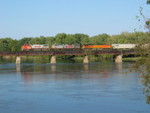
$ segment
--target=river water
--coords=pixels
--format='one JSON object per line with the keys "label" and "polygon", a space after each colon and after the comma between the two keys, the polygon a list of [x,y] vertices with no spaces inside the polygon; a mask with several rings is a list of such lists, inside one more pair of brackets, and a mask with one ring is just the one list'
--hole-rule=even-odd
{"label": "river water", "polygon": [[15,65],[15,63],[10,63],[1,61],[0,66],[0,113],[150,113],[150,105],[146,104],[146,98],[143,92],[143,87],[144,87],[140,81],[139,74],[135,72],[131,72],[132,63],[128,62],[125,62],[121,64],[116,64],[112,62],[105,62],[101,63],[97,62],[86,65],[81,63],[57,63],[56,65],[52,65],[47,63],[23,63],[20,65]]}

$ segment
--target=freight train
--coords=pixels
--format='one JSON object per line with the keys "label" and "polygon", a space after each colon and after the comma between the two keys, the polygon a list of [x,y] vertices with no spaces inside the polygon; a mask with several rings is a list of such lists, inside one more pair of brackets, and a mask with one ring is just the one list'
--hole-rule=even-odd
{"label": "freight train", "polygon": [[102,45],[95,45],[89,44],[81,45],[77,44],[73,45],[72,43],[72,45],[64,44],[55,44],[51,46],[50,46],[47,44],[29,44],[31,45],[27,44],[23,44],[25,45],[22,45],[21,50],[23,51],[38,50],[43,50],[58,49],[82,49],[80,48],[85,49],[134,49],[136,46],[136,44],[118,44]]}

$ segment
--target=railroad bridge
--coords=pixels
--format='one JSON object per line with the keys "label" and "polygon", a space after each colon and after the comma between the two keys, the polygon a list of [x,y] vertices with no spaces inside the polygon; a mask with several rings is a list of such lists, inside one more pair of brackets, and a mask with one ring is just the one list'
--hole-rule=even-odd
{"label": "railroad bridge", "polygon": [[41,56],[46,55],[51,56],[51,60],[49,61],[53,64],[56,63],[56,55],[83,55],[85,56],[83,62],[88,64],[89,60],[88,56],[91,55],[100,55],[105,54],[114,55],[116,56],[115,61],[116,62],[122,62],[122,56],[124,55],[135,54],[135,51],[133,50],[125,50],[109,49],[97,50],[81,49],[51,49],[48,51],[18,51],[8,52],[0,51],[0,56],[16,56],[16,64],[20,64],[21,62],[21,56]]}

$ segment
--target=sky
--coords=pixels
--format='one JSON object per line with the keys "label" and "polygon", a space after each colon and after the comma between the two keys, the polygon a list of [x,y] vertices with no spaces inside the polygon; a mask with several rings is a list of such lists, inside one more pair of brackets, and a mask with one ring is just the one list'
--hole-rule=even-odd
{"label": "sky", "polygon": [[93,36],[105,33],[111,35],[119,34],[123,32],[134,32],[134,29],[139,29],[140,22],[137,21],[136,16],[139,15],[139,9],[141,6],[144,7],[144,13],[148,14],[148,10],[149,7],[145,4],[147,0],[0,0],[0,38],[11,37],[9,38],[20,39],[24,37],[28,37],[49,36],[54,36],[60,33],[73,34],[77,33],[81,33],[86,34],[90,36]]}

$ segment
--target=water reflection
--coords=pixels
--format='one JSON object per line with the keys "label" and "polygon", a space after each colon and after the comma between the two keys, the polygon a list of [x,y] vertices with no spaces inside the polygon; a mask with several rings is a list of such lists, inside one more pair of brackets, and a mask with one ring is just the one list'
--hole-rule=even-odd
{"label": "water reflection", "polygon": [[21,64],[16,64],[16,72],[21,72]]}
{"label": "water reflection", "polygon": [[87,73],[88,73],[89,68],[89,64],[83,64],[84,72]]}
{"label": "water reflection", "polygon": [[51,69],[52,73],[56,73],[56,64],[52,64],[54,65],[51,65]]}
{"label": "water reflection", "polygon": [[117,63],[115,64],[116,66],[116,70],[117,68],[118,72],[122,72],[123,66],[122,68],[122,63]]}
{"label": "water reflection", "polygon": [[36,81],[46,81],[54,79],[57,80],[74,79],[82,79],[80,78],[87,79],[93,79],[106,78],[112,75],[112,73],[113,73],[111,68],[106,68],[104,64],[79,64],[81,63],[75,64],[65,64],[61,63],[63,64],[57,64],[53,65],[49,64],[44,64],[38,65],[40,64],[32,65],[23,65],[22,63],[22,66],[18,65],[16,65],[16,71],[21,73],[22,77],[26,83],[30,83]]}
{"label": "water reflection", "polygon": [[[62,63],[58,64],[53,64],[55,65],[48,64],[44,64],[38,65],[40,64],[26,65],[16,65],[16,72],[20,73],[24,82],[27,84],[30,84],[34,82],[42,82],[54,80],[57,81],[71,80],[80,79],[88,79],[99,80],[99,79],[111,77],[113,74],[114,73],[119,73],[121,74],[116,74],[116,76],[125,77],[125,76],[123,73],[127,72],[124,70],[128,68],[129,71],[130,67],[122,64],[122,63],[115,64],[115,63],[112,65],[109,64],[109,66],[104,64],[79,64],[81,63],[75,64],[65,64]],[[144,77],[142,81],[145,86],[144,88],[144,92],[146,95],[146,100],[149,105],[150,103],[150,80]],[[130,81],[133,82],[133,81],[134,80]],[[129,82],[128,80],[127,83]]]}

